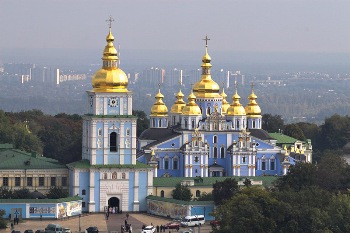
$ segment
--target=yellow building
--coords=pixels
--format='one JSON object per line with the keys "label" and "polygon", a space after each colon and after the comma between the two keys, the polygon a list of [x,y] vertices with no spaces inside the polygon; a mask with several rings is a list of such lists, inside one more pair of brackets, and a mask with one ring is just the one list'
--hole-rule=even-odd
{"label": "yellow building", "polygon": [[54,159],[44,157],[37,154],[35,152],[29,153],[13,148],[13,145],[9,144],[0,144],[0,187],[15,190],[27,188],[30,192],[37,191],[45,195],[49,191],[51,187],[60,187],[64,190],[68,190],[69,185],[68,172],[68,168]]}

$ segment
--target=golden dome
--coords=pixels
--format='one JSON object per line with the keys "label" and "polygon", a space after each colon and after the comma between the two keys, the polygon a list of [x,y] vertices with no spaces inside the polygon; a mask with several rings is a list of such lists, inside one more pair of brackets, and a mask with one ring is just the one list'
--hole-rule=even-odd
{"label": "golden dome", "polygon": [[221,97],[219,93],[220,88],[218,84],[211,78],[210,69],[212,66],[210,62],[211,62],[211,58],[208,53],[207,44],[206,46],[206,52],[204,56],[202,58],[202,66],[201,64],[202,69],[202,73],[201,80],[198,82],[194,84],[193,90],[197,98],[219,98]]}
{"label": "golden dome", "polygon": [[230,116],[242,116],[246,115],[246,113],[245,109],[239,101],[240,100],[240,96],[238,95],[237,91],[237,89],[235,93],[232,97],[233,102],[227,110],[227,115]]}
{"label": "golden dome", "polygon": [[196,96],[195,96],[192,91],[191,93],[188,97],[188,102],[184,108],[183,106],[182,113],[184,115],[200,115],[202,114],[200,109],[199,107],[195,102]]}
{"label": "golden dome", "polygon": [[113,44],[114,38],[111,32],[111,28],[109,28],[109,33],[106,38],[107,44],[104,50],[102,59],[103,63],[102,68],[95,73],[92,78],[93,91],[98,92],[128,92],[127,88],[128,84],[128,80],[127,76],[124,71],[118,68],[118,63],[119,57],[118,59],[117,51]]}
{"label": "golden dome", "polygon": [[183,99],[184,95],[181,91],[181,89],[177,94],[176,96],[177,100],[172,106],[171,109],[171,113],[182,113],[182,109],[186,106],[186,104]]}
{"label": "golden dome", "polygon": [[156,101],[153,105],[151,109],[151,116],[166,116],[168,115],[168,111],[167,107],[163,101],[164,95],[161,94],[160,89],[159,91],[155,96]]}
{"label": "golden dome", "polygon": [[246,105],[245,110],[247,115],[251,117],[260,117],[261,115],[261,109],[257,103],[256,101],[257,97],[254,92],[253,86],[255,86],[252,83],[252,92],[249,96],[248,99],[251,101]]}
{"label": "golden dome", "polygon": [[226,100],[227,95],[224,91],[224,87],[223,90],[221,94],[222,98],[223,98],[222,103],[222,113],[227,113],[227,111],[230,106],[229,102]]}

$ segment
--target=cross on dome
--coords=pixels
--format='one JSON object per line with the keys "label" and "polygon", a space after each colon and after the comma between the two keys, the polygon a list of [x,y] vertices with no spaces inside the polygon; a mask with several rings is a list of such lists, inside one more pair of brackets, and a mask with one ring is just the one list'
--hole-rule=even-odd
{"label": "cross on dome", "polygon": [[206,34],[206,37],[203,39],[201,39],[206,41],[206,48],[208,45],[208,41],[210,40]]}
{"label": "cross on dome", "polygon": [[109,24],[109,28],[111,28],[112,22],[115,21],[110,15],[109,19],[106,20],[106,22],[110,22],[107,24]]}

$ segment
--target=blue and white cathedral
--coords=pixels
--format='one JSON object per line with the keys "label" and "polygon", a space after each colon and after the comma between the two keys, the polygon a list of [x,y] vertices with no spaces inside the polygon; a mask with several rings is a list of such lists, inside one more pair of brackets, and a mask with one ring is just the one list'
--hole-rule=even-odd
{"label": "blue and white cathedral", "polygon": [[146,211],[147,207],[146,202],[146,197],[152,193],[154,168],[146,164],[138,162],[136,158],[137,143],[136,134],[136,125],[137,117],[132,116],[132,93],[127,89],[128,83],[128,79],[125,73],[118,66],[118,58],[117,51],[113,44],[114,39],[110,27],[106,40],[107,44],[103,52],[102,62],[103,60],[102,68],[96,72],[92,78],[92,85],[93,89],[87,92],[87,97],[86,101],[88,108],[88,112],[83,116],[82,160],[67,165],[69,169],[70,177],[70,195],[78,195],[83,198],[82,207],[84,212],[103,212],[109,209],[114,212],[127,211]]}
{"label": "blue and white cathedral", "polygon": [[159,89],[155,97],[156,101],[151,109],[150,122],[150,128],[144,131],[138,139],[138,161],[155,167],[154,177],[204,177],[282,175],[286,174],[288,167],[298,161],[311,162],[312,154],[312,145],[300,142],[288,146],[277,145],[278,141],[262,129],[262,120],[261,109],[258,104],[253,84],[251,93],[248,98],[249,101],[245,107],[240,103],[237,86],[230,105],[226,99],[227,96],[223,89],[220,94],[220,86],[211,78],[211,58],[208,53],[208,46],[206,42],[205,54],[202,58],[202,73],[201,78],[193,87],[187,98],[187,104],[183,99],[184,95],[181,90],[176,94],[176,99],[169,112],[167,107],[163,101],[164,97]]}

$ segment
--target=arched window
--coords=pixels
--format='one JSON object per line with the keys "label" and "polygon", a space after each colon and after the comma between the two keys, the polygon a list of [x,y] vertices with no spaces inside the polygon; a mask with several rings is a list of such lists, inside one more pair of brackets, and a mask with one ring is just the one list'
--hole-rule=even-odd
{"label": "arched window", "polygon": [[213,136],[213,143],[217,143],[217,136],[215,136],[217,135]]}
{"label": "arched window", "polygon": [[223,147],[221,147],[220,156],[221,158],[225,158],[225,148]]}
{"label": "arched window", "polygon": [[185,120],[185,128],[187,128],[188,124],[188,122],[189,121]]}
{"label": "arched window", "polygon": [[240,127],[240,122],[241,121],[237,120],[237,129],[241,128]]}
{"label": "arched window", "polygon": [[176,123],[176,118],[177,117],[173,116],[173,125],[177,124]]}
{"label": "arched window", "polygon": [[195,120],[192,120],[192,126],[191,124],[193,130],[194,128],[195,130]]}
{"label": "arched window", "polygon": [[122,173],[122,179],[125,179],[126,178],[126,174],[124,173]]}
{"label": "arched window", "polygon": [[166,157],[164,159],[164,169],[169,169],[169,159],[170,158]]}
{"label": "arched window", "polygon": [[210,107],[207,107],[207,115],[210,115],[211,111]]}
{"label": "arched window", "polygon": [[100,129],[102,128],[98,129],[98,136],[102,136],[102,129]]}
{"label": "arched window", "polygon": [[126,130],[126,136],[130,136],[130,129],[128,127]]}
{"label": "arched window", "polygon": [[164,197],[164,190],[161,190],[160,195],[162,197]]}
{"label": "arched window", "polygon": [[252,127],[254,130],[256,126],[255,125],[255,121],[252,121]]}
{"label": "arched window", "polygon": [[174,157],[173,162],[173,169],[176,170],[178,169],[178,157]]}
{"label": "arched window", "polygon": [[217,147],[214,147],[213,150],[214,154],[214,158],[217,158],[218,151]]}
{"label": "arched window", "polygon": [[244,155],[242,158],[242,163],[246,163],[246,157]]}
{"label": "arched window", "polygon": [[112,179],[117,179],[117,173],[115,172],[113,172],[112,177]]}
{"label": "arched window", "polygon": [[158,123],[158,127],[159,127],[163,126],[161,124],[161,119],[159,119]]}
{"label": "arched window", "polygon": [[110,151],[112,152],[116,152],[118,151],[117,144],[117,134],[116,132],[112,132],[110,135]]}
{"label": "arched window", "polygon": [[261,170],[266,170],[266,159],[265,155],[264,155],[261,160]]}
{"label": "arched window", "polygon": [[84,188],[82,191],[82,195],[86,195],[86,190]]}
{"label": "arched window", "polygon": [[273,155],[270,159],[270,170],[275,170],[275,159]]}
{"label": "arched window", "polygon": [[200,190],[196,190],[196,197],[200,197],[201,193]]}
{"label": "arched window", "polygon": [[102,179],[107,179],[107,173],[104,173],[104,178]]}

